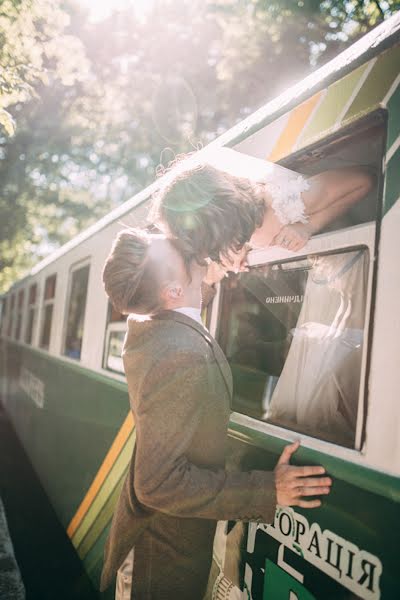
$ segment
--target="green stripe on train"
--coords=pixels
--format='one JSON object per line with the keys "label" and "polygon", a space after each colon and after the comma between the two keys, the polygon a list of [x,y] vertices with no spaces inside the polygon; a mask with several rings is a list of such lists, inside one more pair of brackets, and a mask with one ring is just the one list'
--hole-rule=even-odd
{"label": "green stripe on train", "polygon": [[[332,477],[373,494],[387,498],[400,504],[400,478],[335,457],[327,453],[308,448],[300,447],[295,456],[294,463],[305,464],[321,464]],[[278,457],[288,442],[266,433],[255,430],[246,426],[231,422],[229,432],[230,436],[243,442],[265,450]]]}
{"label": "green stripe on train", "polygon": [[377,60],[367,78],[345,116],[344,121],[350,120],[372,107],[377,105],[382,102],[392,84],[399,73],[400,55],[400,45],[382,54]]}
{"label": "green stripe on train", "polygon": [[[13,367],[8,371],[13,373],[7,408],[19,435],[63,526],[67,527],[90,487],[129,410],[129,402],[126,384],[72,363],[24,346],[8,343],[7,362]],[[20,385],[21,373],[19,366],[44,383],[44,403],[42,408],[36,405],[27,389],[23,390]]]}
{"label": "green stripe on train", "polygon": [[386,182],[385,186],[384,209],[385,214],[396,202],[400,196],[400,146],[387,164],[386,169]]}
{"label": "green stripe on train", "polygon": [[116,502],[119,496],[125,479],[126,471],[122,474],[121,478],[112,493],[107,499],[95,521],[93,523],[86,536],[83,540],[81,544],[77,549],[78,553],[81,559],[84,559],[96,542],[99,537],[111,520],[114,510]]}

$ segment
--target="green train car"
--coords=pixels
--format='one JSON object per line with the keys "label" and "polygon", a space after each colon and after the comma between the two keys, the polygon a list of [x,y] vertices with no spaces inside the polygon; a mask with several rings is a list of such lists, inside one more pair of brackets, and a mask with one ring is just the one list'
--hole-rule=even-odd
{"label": "green train car", "polygon": [[[376,189],[295,254],[277,246],[251,252],[249,272],[232,275],[223,282],[206,316],[210,331],[216,335],[232,366],[235,388],[229,434],[229,462],[242,468],[273,468],[284,445],[300,437],[302,444],[295,457],[295,464],[322,464],[333,479],[333,489],[320,508],[309,511],[277,506],[274,524],[219,522],[207,598],[270,600],[400,599],[400,373],[400,321],[397,301],[400,295],[400,55],[399,39],[400,13],[385,22],[334,59],[214,141],[206,150],[226,146],[253,157],[266,159],[305,175],[344,165],[370,165],[379,176]],[[136,441],[120,356],[126,324],[110,307],[101,286],[101,270],[122,216],[129,225],[145,225],[151,196],[160,184],[160,179],[38,264],[2,297],[0,352],[1,395],[7,411],[54,508],[95,586],[99,583],[103,549],[113,511]]]}

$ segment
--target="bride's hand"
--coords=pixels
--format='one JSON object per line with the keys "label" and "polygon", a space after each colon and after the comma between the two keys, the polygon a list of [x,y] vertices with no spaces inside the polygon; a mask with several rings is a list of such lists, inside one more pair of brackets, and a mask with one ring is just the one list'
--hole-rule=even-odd
{"label": "bride's hand", "polygon": [[312,234],[311,227],[307,224],[298,222],[298,223],[291,224],[284,226],[272,240],[271,245],[280,246],[291,251],[296,252],[305,246]]}

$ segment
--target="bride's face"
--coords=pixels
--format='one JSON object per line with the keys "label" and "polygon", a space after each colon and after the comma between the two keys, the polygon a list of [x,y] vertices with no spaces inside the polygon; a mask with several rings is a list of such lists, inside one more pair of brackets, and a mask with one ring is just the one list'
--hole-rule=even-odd
{"label": "bride's face", "polygon": [[250,244],[245,244],[239,252],[228,251],[226,254],[220,255],[220,260],[221,264],[226,271],[230,271],[236,273],[248,270],[247,261],[247,254],[251,248]]}

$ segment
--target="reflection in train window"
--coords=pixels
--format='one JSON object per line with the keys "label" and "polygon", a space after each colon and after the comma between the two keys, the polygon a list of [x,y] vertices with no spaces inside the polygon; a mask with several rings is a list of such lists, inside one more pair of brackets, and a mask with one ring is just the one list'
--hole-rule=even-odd
{"label": "reflection in train window", "polygon": [[65,338],[64,355],[74,359],[80,359],[83,334],[84,317],[85,312],[89,273],[89,265],[77,268],[72,272],[70,288],[69,303],[67,317],[66,334]]}
{"label": "reflection in train window", "polygon": [[234,379],[234,410],[265,421],[350,447],[354,446],[364,335],[368,266],[368,249],[361,248],[356,250],[315,256],[253,268],[247,273],[242,273],[224,282],[221,308],[220,343],[230,363]]}

